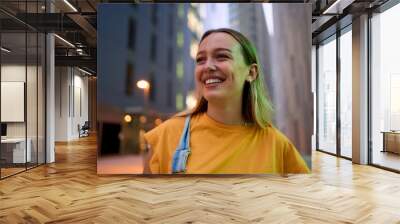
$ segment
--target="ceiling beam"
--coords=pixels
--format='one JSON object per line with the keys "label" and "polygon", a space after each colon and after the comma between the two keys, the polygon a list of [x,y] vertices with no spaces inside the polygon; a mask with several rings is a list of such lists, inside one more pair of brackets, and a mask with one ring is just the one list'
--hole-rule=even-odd
{"label": "ceiling beam", "polygon": [[68,14],[67,16],[83,29],[89,37],[87,41],[91,41],[90,45],[92,46],[96,46],[97,36],[97,30],[90,24],[86,18],[79,14]]}
{"label": "ceiling beam", "polygon": [[96,71],[97,66],[97,62],[96,57],[84,56],[55,56],[55,65],[58,66],[76,66],[87,67],[93,71]]}

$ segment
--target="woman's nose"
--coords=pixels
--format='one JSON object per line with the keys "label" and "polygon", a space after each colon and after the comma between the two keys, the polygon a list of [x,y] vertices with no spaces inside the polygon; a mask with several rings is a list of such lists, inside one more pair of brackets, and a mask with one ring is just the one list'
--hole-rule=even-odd
{"label": "woman's nose", "polygon": [[216,70],[216,66],[213,60],[207,60],[205,66],[208,71],[214,71]]}

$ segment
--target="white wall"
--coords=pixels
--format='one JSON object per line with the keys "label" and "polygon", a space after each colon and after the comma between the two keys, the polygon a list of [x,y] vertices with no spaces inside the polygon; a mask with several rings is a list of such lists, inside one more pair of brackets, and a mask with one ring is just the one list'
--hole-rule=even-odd
{"label": "white wall", "polygon": [[68,141],[68,123],[69,111],[68,112],[69,105],[69,101],[68,103],[69,98],[68,94],[69,90],[68,91],[70,80],[69,82],[70,77],[68,75],[68,67],[56,67],[55,70],[55,128],[55,141]]}
{"label": "white wall", "polygon": [[56,67],[56,81],[55,104],[55,116],[56,124],[55,141],[67,141],[79,138],[78,127],[78,123],[81,127],[88,118],[88,78],[81,72],[75,68],[69,67]]}
{"label": "white wall", "polygon": [[[1,81],[11,81],[26,82],[25,77],[26,73],[26,69],[25,65],[1,65]],[[28,126],[28,137],[31,132],[29,128],[36,130],[36,113],[31,113],[32,111],[36,111],[36,87],[34,88],[27,88],[27,103],[30,108],[27,114],[27,119],[29,123]],[[25,137],[25,122],[7,122],[7,137]],[[27,74],[29,81],[29,86],[36,86],[36,81],[31,78],[32,75],[36,75],[36,67],[31,66],[27,66]],[[7,110],[7,108],[1,108],[1,110]],[[32,124],[33,120],[35,124]]]}

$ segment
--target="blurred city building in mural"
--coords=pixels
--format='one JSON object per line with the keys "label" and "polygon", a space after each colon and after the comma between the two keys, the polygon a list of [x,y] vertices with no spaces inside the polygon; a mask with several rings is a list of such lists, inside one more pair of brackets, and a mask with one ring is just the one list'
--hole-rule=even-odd
{"label": "blurred city building in mural", "polygon": [[[194,89],[193,76],[187,74],[192,74],[194,69],[194,56],[199,38],[203,31],[199,12],[200,4],[126,4],[116,5],[104,4],[99,6],[99,18],[101,26],[99,30],[100,41],[99,56],[99,68],[104,75],[100,77],[100,85],[99,98],[103,129],[106,133],[108,129],[123,130],[123,126],[129,123],[122,119],[126,114],[132,114],[134,124],[138,113],[150,117],[146,123],[153,123],[148,129],[154,126],[157,118],[161,120],[165,119],[173,114],[186,108],[186,98]],[[118,148],[123,152],[130,153],[123,147],[118,147],[117,143],[121,135],[112,130],[112,138],[107,138],[107,144],[112,144],[110,148],[101,152],[106,154],[118,152]],[[144,87],[139,85],[139,81],[147,83]]]}

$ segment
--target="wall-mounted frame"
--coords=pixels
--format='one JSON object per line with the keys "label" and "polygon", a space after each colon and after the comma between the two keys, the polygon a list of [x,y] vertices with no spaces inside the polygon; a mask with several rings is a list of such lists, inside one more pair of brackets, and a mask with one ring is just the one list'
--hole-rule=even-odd
{"label": "wall-mounted frame", "polygon": [[25,122],[24,116],[25,86],[25,82],[10,82],[2,81],[1,84],[1,122]]}

